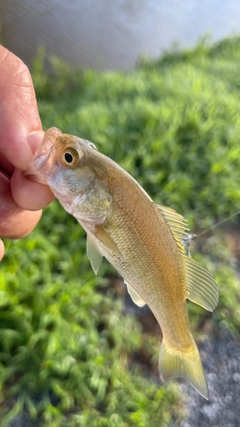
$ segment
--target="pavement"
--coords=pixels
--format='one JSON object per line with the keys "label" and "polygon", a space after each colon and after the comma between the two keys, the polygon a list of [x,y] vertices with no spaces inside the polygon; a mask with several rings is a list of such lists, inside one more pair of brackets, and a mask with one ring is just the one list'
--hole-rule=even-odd
{"label": "pavement", "polygon": [[209,402],[201,397],[192,387],[185,384],[181,385],[182,392],[187,396],[185,409],[186,413],[185,419],[179,424],[170,425],[173,427],[240,427],[240,341],[235,339],[227,329],[220,329],[218,333],[213,336],[208,337],[205,341],[198,345],[207,379],[209,390]]}

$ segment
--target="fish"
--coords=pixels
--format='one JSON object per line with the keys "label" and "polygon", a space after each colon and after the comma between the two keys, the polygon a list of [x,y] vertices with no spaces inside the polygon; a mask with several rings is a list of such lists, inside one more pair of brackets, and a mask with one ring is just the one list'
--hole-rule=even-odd
{"label": "fish", "polygon": [[147,304],[154,315],[162,331],[162,339],[159,356],[159,370],[162,380],[181,377],[191,384],[203,398],[208,399],[208,387],[199,352],[191,331],[186,301],[189,300],[212,312],[218,304],[218,287],[212,275],[187,254],[186,237],[189,231],[185,218],[171,208],[155,203],[133,177],[111,159],[98,151],[93,142],[68,134],[64,134],[57,128],[49,128],[30,162],[26,175],[31,179],[49,186],[54,195],[69,214],[73,215],[87,233],[87,254],[96,275],[104,256],[123,278],[132,299],[140,308]]}

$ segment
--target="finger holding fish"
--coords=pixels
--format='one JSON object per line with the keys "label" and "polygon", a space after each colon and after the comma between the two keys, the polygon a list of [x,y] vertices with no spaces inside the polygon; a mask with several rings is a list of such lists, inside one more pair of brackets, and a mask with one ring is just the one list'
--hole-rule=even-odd
{"label": "finger holding fish", "polygon": [[87,253],[96,274],[104,255],[122,276],[134,301],[139,305],[148,304],[155,316],[163,332],[163,340],[160,350],[159,367],[162,378],[183,377],[193,385],[199,393],[208,398],[207,385],[199,354],[191,333],[186,303],[187,298],[211,311],[215,308],[218,298],[217,286],[211,275],[197,263],[186,255],[186,243],[187,223],[184,218],[172,209],[160,205],[156,205],[142,188],[128,173],[108,157],[98,152],[92,143],[80,138],[66,134],[55,128],[47,131],[43,140],[29,166],[28,174],[35,180],[48,185],[63,207],[78,220],[87,233]]}

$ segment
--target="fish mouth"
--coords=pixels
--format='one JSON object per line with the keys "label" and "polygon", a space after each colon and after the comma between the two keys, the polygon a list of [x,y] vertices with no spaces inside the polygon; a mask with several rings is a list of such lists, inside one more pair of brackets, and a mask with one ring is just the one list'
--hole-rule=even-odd
{"label": "fish mouth", "polygon": [[42,183],[47,184],[46,180],[49,172],[53,167],[55,163],[53,153],[55,149],[55,145],[56,139],[63,133],[59,129],[55,128],[49,128],[46,132],[43,138],[32,159],[29,164],[28,170],[24,174],[34,181]]}

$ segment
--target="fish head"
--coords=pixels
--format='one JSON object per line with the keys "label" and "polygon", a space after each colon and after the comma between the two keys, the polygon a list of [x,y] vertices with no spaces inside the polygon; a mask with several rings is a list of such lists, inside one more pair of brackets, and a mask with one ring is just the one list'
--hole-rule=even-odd
{"label": "fish head", "polygon": [[110,189],[106,182],[93,166],[98,163],[98,159],[93,158],[98,154],[95,145],[91,142],[74,136],[69,134],[63,134],[58,128],[50,128],[46,132],[42,141],[29,165],[29,168],[26,173],[32,180],[48,185],[65,209],[79,220],[83,220],[101,224],[110,213],[112,197]]}

